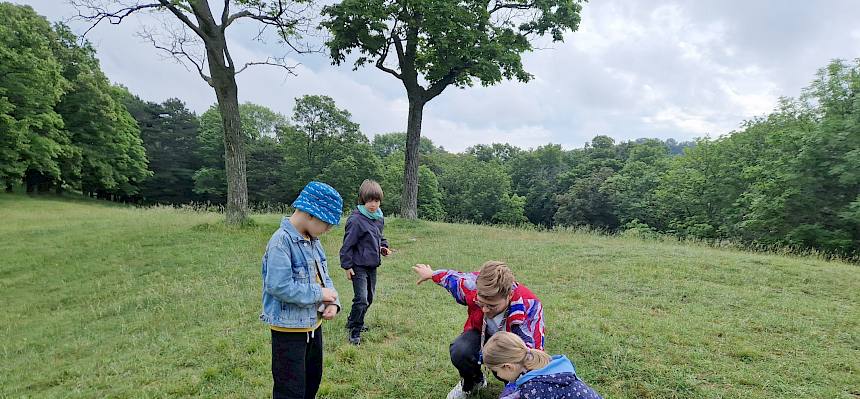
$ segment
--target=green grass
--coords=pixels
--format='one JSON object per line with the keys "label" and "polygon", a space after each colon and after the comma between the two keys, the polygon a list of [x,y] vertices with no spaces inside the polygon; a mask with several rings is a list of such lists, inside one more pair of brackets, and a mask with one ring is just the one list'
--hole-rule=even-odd
{"label": "green grass", "polygon": [[[487,259],[507,260],[518,277],[544,301],[548,352],[566,354],[575,362],[579,375],[607,398],[860,398],[860,270],[856,265],[682,244],[569,232],[541,232],[480,226],[388,220],[386,234],[397,251],[380,269],[377,299],[367,318],[371,329],[360,348],[346,344],[345,313],[325,325],[325,371],[320,398],[442,398],[458,379],[447,358],[448,343],[461,331],[466,312],[443,289],[430,285],[417,286],[410,266],[418,262],[473,271]],[[269,237],[279,223],[280,215],[255,215],[255,225],[241,229],[225,228],[219,215],[162,208],[138,209],[87,201],[71,201],[2,194],[0,200],[0,397],[136,397],[266,397],[270,391],[268,328],[258,320],[260,296],[259,260]],[[342,230],[335,230],[323,238],[346,311],[352,290],[336,264]],[[499,393],[501,384],[493,381],[484,399]]]}

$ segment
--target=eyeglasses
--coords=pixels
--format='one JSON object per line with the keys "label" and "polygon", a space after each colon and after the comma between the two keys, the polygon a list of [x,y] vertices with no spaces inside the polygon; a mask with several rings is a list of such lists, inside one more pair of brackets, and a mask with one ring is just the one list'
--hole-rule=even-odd
{"label": "eyeglasses", "polygon": [[484,301],[480,300],[480,298],[476,298],[475,300],[475,304],[479,307],[481,308],[496,309],[507,304],[505,300],[504,299],[496,300],[498,301],[488,303]]}

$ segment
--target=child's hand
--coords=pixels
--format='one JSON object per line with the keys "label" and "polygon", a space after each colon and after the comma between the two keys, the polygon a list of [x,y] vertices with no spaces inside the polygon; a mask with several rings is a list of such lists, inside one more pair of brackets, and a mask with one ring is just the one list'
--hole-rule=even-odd
{"label": "child's hand", "polygon": [[334,289],[322,287],[324,288],[321,289],[322,293],[322,302],[325,303],[329,304],[330,303],[334,303],[337,299],[337,293]]}
{"label": "child's hand", "polygon": [[417,264],[413,266],[413,270],[419,277],[417,284],[419,285],[423,282],[432,278],[433,272],[432,268],[428,265],[424,264]]}
{"label": "child's hand", "polygon": [[332,304],[327,306],[322,314],[323,319],[328,320],[332,320],[336,315],[338,311],[338,307],[336,305]]}
{"label": "child's hand", "polygon": [[355,274],[352,268],[345,270],[347,280],[352,280],[352,278]]}
{"label": "child's hand", "polygon": [[393,252],[394,251],[386,247],[381,247],[380,250],[382,256],[387,256]]}

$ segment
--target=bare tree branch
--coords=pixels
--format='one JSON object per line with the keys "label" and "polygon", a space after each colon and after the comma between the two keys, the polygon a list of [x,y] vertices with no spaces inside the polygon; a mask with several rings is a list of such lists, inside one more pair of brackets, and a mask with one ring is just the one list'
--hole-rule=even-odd
{"label": "bare tree branch", "polygon": [[281,57],[269,57],[264,61],[248,62],[240,69],[235,73],[237,75],[245,70],[251,66],[262,65],[266,65],[273,66],[285,69],[290,75],[297,76],[294,71],[300,64],[291,65],[287,65],[285,58]]}
{"label": "bare tree branch", "polygon": [[312,32],[314,25],[312,19],[306,16],[315,13],[309,12],[313,6],[312,2],[304,5],[298,9],[291,9],[286,5],[295,3],[282,0],[278,0],[268,9],[264,9],[262,4],[235,13],[226,18],[221,27],[222,30],[229,26],[237,20],[243,18],[253,19],[261,23],[261,27],[255,39],[260,40],[268,26],[276,29],[282,42],[298,54],[320,52],[321,48],[311,48],[309,44],[300,48],[291,38],[298,32],[306,34]]}
{"label": "bare tree branch", "polygon": [[397,78],[397,79],[402,80],[402,79],[401,75],[392,69],[385,67],[383,63],[384,59],[383,58],[379,58],[375,64],[377,68],[392,75]]}
{"label": "bare tree branch", "polygon": [[249,17],[253,15],[250,11],[244,10],[243,11],[235,13],[236,14],[230,15],[225,21],[222,17],[222,31],[236,20],[240,18]]}
{"label": "bare tree branch", "polygon": [[221,22],[222,26],[221,28],[222,32],[226,29],[228,17],[229,15],[229,10],[230,0],[224,0],[224,6],[222,11]]}
{"label": "bare tree branch", "polygon": [[467,62],[461,66],[450,70],[444,77],[430,86],[425,92],[426,98],[425,96],[426,101],[429,101],[442,93],[444,89],[453,83],[461,73],[467,69],[471,64]]}
{"label": "bare tree branch", "polygon": [[159,41],[154,34],[144,29],[140,36],[151,43],[154,47],[167,53],[176,61],[190,70],[184,61],[191,63],[201,78],[209,85],[214,87],[212,79],[204,71],[206,60],[205,52],[203,55],[196,55],[186,49],[186,44],[195,41],[186,34],[181,34],[177,32],[171,32],[172,41],[169,46],[160,44]]}
{"label": "bare tree branch", "polygon": [[227,67],[235,71],[235,65],[231,56],[229,50],[227,46],[224,46],[223,51],[224,51],[224,55],[227,61]]}
{"label": "bare tree branch", "polygon": [[495,7],[489,10],[489,13],[492,14],[500,10],[507,9],[528,10],[535,7],[536,3],[505,3],[497,1]]}
{"label": "bare tree branch", "polygon": [[389,52],[392,45],[395,41],[399,39],[393,32],[382,52],[377,54],[377,60],[375,64],[377,68],[392,75],[398,79],[402,81],[402,76],[394,70],[385,66],[384,63],[387,58]]}
{"label": "bare tree branch", "polygon": [[[80,36],[84,37],[102,21],[106,20],[111,24],[117,25],[121,23],[123,19],[134,13],[143,10],[163,7],[161,3],[138,4],[130,6],[124,6],[114,11],[109,11],[92,0],[70,0],[70,4],[78,11],[78,18],[92,22],[91,26]],[[81,10],[87,10],[91,12],[90,14],[84,14]]]}
{"label": "bare tree branch", "polygon": [[169,0],[159,0],[160,3],[172,13],[181,21],[187,26],[191,29],[201,38],[207,38],[207,35],[184,14],[182,10],[177,7]]}

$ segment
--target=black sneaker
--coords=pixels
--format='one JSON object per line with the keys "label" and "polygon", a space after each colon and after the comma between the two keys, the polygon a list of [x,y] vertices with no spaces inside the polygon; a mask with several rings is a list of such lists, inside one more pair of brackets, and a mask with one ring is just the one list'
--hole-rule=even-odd
{"label": "black sneaker", "polygon": [[361,341],[360,332],[360,330],[355,330],[355,329],[350,331],[350,334],[348,340],[350,344],[355,345],[360,345]]}

